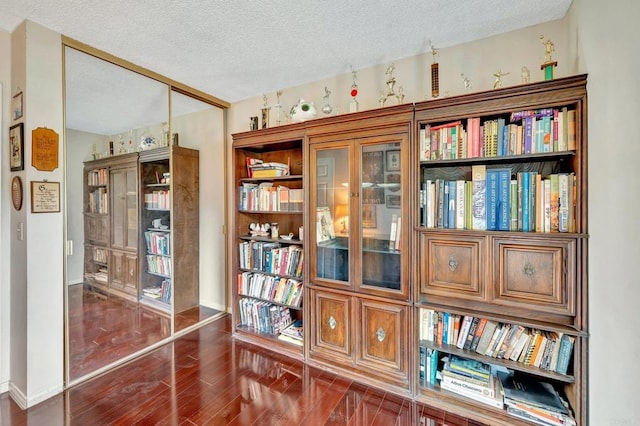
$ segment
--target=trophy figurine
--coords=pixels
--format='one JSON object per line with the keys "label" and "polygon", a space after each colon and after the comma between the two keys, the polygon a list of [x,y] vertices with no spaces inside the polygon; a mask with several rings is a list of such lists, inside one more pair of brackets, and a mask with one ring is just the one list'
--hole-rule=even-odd
{"label": "trophy figurine", "polygon": [[325,95],[323,99],[325,103],[323,107],[322,108],[322,112],[326,114],[330,114],[333,110],[333,109],[329,102],[329,97],[331,93],[328,89],[326,85],[324,89],[325,91]]}
{"label": "trophy figurine", "polygon": [[511,73],[510,72],[504,73],[500,70],[497,71],[497,72],[492,75],[496,78],[495,79],[493,87],[494,89],[502,86],[502,77],[507,75]]}
{"label": "trophy figurine", "polygon": [[280,102],[280,98],[283,92],[283,90],[278,90],[276,93],[276,105],[274,105],[274,107],[276,111],[276,115],[275,120],[276,126],[280,126],[282,119],[282,106]]}
{"label": "trophy figurine", "polygon": [[351,69],[352,73],[352,80],[353,82],[351,88],[350,94],[352,98],[349,105],[349,111],[352,112],[356,112],[358,111],[358,107],[359,105],[357,100],[356,97],[358,93],[357,78],[356,71],[354,71],[352,67]]}
{"label": "trophy figurine", "polygon": [[527,84],[530,83],[530,73],[529,69],[525,66],[523,66],[521,70],[521,76],[522,82],[523,84]]}
{"label": "trophy figurine", "polygon": [[431,53],[433,57],[433,62],[431,65],[431,77],[432,97],[436,99],[439,95],[439,65],[436,61],[436,57],[439,55],[439,51],[433,45],[429,39],[429,45],[431,49]]}
{"label": "trophy figurine", "polygon": [[396,81],[395,77],[392,75],[395,69],[395,65],[392,63],[387,69],[385,73],[388,77],[385,83],[387,86],[387,93],[382,92],[380,98],[379,97],[380,106],[384,106],[386,99],[393,96],[397,99],[399,104],[403,102],[404,97],[403,88],[401,87],[399,88],[399,92],[400,93],[396,94],[394,88]]}
{"label": "trophy figurine", "polygon": [[465,73],[461,73],[461,77],[463,81],[465,91],[468,92],[470,91],[472,87],[472,83],[470,79],[463,74]]}
{"label": "trophy figurine", "polygon": [[261,127],[262,129],[266,129],[268,127],[269,123],[269,112],[270,108],[268,105],[268,100],[266,94],[263,94],[263,107],[261,110],[262,115],[261,116],[262,120],[261,121],[262,126]]}
{"label": "trophy figurine", "polygon": [[557,61],[553,61],[552,54],[555,50],[554,43],[548,39],[544,42],[544,36],[541,34],[540,39],[541,43],[545,46],[545,62],[541,65],[541,69],[544,73],[545,80],[553,80],[553,68],[557,66]]}

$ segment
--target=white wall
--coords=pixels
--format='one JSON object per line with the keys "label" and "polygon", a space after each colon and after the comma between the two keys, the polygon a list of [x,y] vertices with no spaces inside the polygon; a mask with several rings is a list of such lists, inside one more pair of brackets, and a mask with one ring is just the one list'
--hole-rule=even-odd
{"label": "white wall", "polygon": [[[531,81],[541,81],[543,77],[540,65],[544,60],[544,48],[538,38],[541,34],[555,43],[554,60],[558,61],[555,78],[588,72],[589,234],[589,316],[591,336],[589,350],[589,407],[590,425],[640,425],[637,402],[640,392],[639,345],[640,315],[637,308],[640,297],[640,286],[634,270],[639,253],[640,223],[635,216],[640,200],[635,196],[640,185],[640,175],[636,172],[640,151],[640,144],[632,129],[640,114],[640,104],[637,98],[640,93],[640,61],[637,54],[639,3],[631,0],[605,2],[574,0],[567,18],[440,50],[440,96],[460,94],[465,91],[461,73],[472,80],[472,91],[489,90],[493,87],[493,74],[499,69],[510,74],[503,78],[503,86],[521,83],[520,70],[524,64],[530,69]],[[350,73],[297,87],[285,88],[280,101],[287,112],[300,96],[313,101],[319,110],[323,104],[324,86],[329,86],[334,111],[348,112],[349,92],[352,82]],[[430,77],[428,71],[432,59],[430,53],[395,61],[396,87],[404,85],[405,102],[421,101],[430,97]],[[386,63],[369,69],[357,70],[360,110],[378,107],[377,96],[384,87]],[[259,115],[263,102],[260,96],[232,104],[229,113],[229,135],[249,130],[249,117]],[[275,94],[268,93],[269,105],[275,104]],[[274,114],[272,110],[270,123],[274,126]]]}
{"label": "white wall", "polygon": [[640,144],[635,129],[640,113],[640,61],[638,54],[640,4],[632,0],[624,0],[613,2],[584,1],[576,0],[570,10],[570,25],[567,29],[571,37],[570,48],[574,57],[575,72],[588,72],[589,214],[589,247],[590,355],[589,359],[590,421],[591,425],[640,425],[640,409],[638,405],[640,390],[639,346],[640,314],[637,307],[640,296],[640,281],[635,270],[640,252],[640,222],[636,215],[640,208],[638,162],[640,158]]}
{"label": "white wall", "polygon": [[200,304],[218,310],[226,310],[225,261],[225,237],[223,233],[225,197],[224,190],[224,168],[222,163],[224,158],[224,111],[216,106],[201,111],[178,117],[174,117],[172,121],[172,133],[179,133],[179,145],[199,150],[200,172],[200,249],[199,270],[200,290]]}
{"label": "white wall", "polygon": [[98,147],[103,147],[109,141],[107,136],[70,129],[66,129],[66,169],[65,182],[67,199],[65,208],[67,216],[66,224],[67,228],[66,239],[73,242],[73,254],[66,257],[67,264],[66,279],[68,284],[83,283],[84,257],[84,226],[83,203],[83,162],[89,160],[94,144]]}
{"label": "white wall", "polygon": [[[0,238],[0,393],[8,391],[9,382],[9,361],[10,357],[9,346],[10,329],[9,325],[10,313],[10,292],[9,257],[10,247],[7,237]],[[0,61],[0,148],[3,153],[8,151],[8,130],[10,119],[9,113],[12,90],[10,76],[10,61]],[[0,166],[0,197],[3,201],[0,205],[0,235],[4,236],[9,234],[10,218],[10,178],[7,161],[1,161]],[[0,30],[0,57],[11,58],[11,39],[9,33]]]}
{"label": "white wall", "polygon": [[[29,21],[22,23],[12,34],[11,46],[12,86],[20,86],[24,94],[24,139],[25,171],[17,173],[23,178],[25,189],[25,204],[20,212],[12,212],[10,230],[16,229],[22,222],[24,226],[24,241],[19,241],[15,231],[6,234],[11,245],[11,300],[10,391],[14,400],[23,407],[31,406],[61,391],[63,384],[63,236],[63,213],[30,213],[30,182],[44,180],[61,183],[61,194],[64,194],[62,137],[63,133],[62,94],[62,60],[60,35]],[[31,131],[38,127],[46,127],[56,132],[60,137],[58,152],[59,161],[58,168],[50,172],[37,170],[31,166]],[[10,203],[10,197],[3,198],[3,203]]]}

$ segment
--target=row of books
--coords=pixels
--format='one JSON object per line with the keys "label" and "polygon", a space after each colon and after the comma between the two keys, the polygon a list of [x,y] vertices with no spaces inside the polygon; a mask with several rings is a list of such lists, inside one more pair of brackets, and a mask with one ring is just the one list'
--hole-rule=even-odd
{"label": "row of books", "polygon": [[166,276],[171,276],[171,258],[165,256],[153,254],[146,255],[148,266],[148,272],[149,272]]}
{"label": "row of books", "polygon": [[107,249],[94,247],[93,249],[92,260],[96,262],[104,263],[108,263],[108,251]]}
{"label": "row of books", "polygon": [[263,182],[259,184],[244,182],[238,189],[238,208],[242,211],[272,211],[279,212],[283,211],[300,212],[303,210],[303,189],[297,188],[289,188],[285,186],[280,186],[274,187],[272,183],[268,182]]}
{"label": "row of books", "polygon": [[302,277],[303,271],[304,252],[300,246],[292,245],[282,247],[279,243],[272,242],[244,241],[239,244],[239,266],[243,269],[247,269],[256,270],[273,274],[298,277]]}
{"label": "row of books", "polygon": [[88,193],[89,198],[88,203],[88,211],[92,213],[107,214],[108,212],[108,195],[107,191],[105,187],[100,187]]}
{"label": "row of books", "polygon": [[420,312],[420,339],[442,345],[451,345],[486,356],[500,359],[504,359],[562,374],[566,374],[570,363],[575,337],[561,332],[553,332],[530,328],[515,324],[505,323],[478,317],[464,316],[423,308]]}
{"label": "row of books", "polygon": [[259,273],[246,272],[238,273],[237,288],[238,294],[246,296],[258,298],[294,307],[299,307],[302,301],[303,285],[301,281],[289,278],[272,276]]}
{"label": "row of books", "polygon": [[533,379],[523,376],[519,376],[498,372],[498,377],[503,389],[504,397],[504,403],[507,407],[506,411],[510,415],[544,426],[575,426],[576,422],[568,403],[550,383]]}
{"label": "row of books", "polygon": [[147,250],[148,253],[153,254],[165,255],[166,256],[170,255],[170,233],[166,232],[146,231],[144,233]]}
{"label": "row of books", "polygon": [[436,384],[437,371],[439,358],[439,352],[437,349],[428,347],[420,344],[419,349],[419,381],[422,386],[426,386],[428,384]]}
{"label": "row of books", "polygon": [[170,190],[155,190],[151,192],[145,192],[144,196],[145,209],[170,209]]}
{"label": "row of books", "polygon": [[421,128],[419,133],[420,143],[420,161],[461,159],[483,157],[509,156],[551,152],[560,152],[576,150],[576,110],[560,109],[547,109],[520,111],[511,114],[508,123],[506,118],[482,119],[478,117],[467,118],[465,123],[457,121],[436,125],[427,125]]}
{"label": "row of books", "polygon": [[483,230],[536,232],[574,232],[576,228],[576,179],[574,173],[555,173],[544,177],[536,172],[519,172],[512,176],[510,168],[487,169],[485,165],[472,166],[472,180],[428,180],[422,184],[420,195],[421,219],[422,226],[431,228],[466,229]]}
{"label": "row of books", "polygon": [[303,346],[303,338],[304,332],[302,319],[294,320],[290,325],[283,329],[278,337],[279,340],[285,341],[299,346]]}
{"label": "row of books", "polygon": [[108,185],[108,169],[104,168],[92,170],[87,172],[87,184],[92,186],[101,185]]}
{"label": "row of books", "polygon": [[248,177],[253,178],[257,178],[276,177],[289,175],[290,171],[289,165],[277,162],[265,162],[259,158],[246,157],[246,161]]}
{"label": "row of books", "polygon": [[150,298],[161,301],[165,303],[170,303],[171,297],[171,280],[166,279],[161,282],[160,286],[148,287],[143,288],[142,291],[143,295]]}
{"label": "row of books", "polygon": [[249,298],[240,298],[239,303],[240,325],[258,332],[277,336],[284,329],[292,322],[291,312],[289,308],[267,302]]}

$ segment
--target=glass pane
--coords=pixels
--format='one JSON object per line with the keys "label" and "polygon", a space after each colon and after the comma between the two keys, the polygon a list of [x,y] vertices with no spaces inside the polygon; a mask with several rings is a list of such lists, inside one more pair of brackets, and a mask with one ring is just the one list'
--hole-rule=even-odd
{"label": "glass pane", "polygon": [[123,222],[125,218],[123,217],[124,211],[123,189],[122,172],[111,173],[111,179],[113,194],[112,198],[113,202],[112,217],[112,245],[118,248],[124,248],[124,233]]}
{"label": "glass pane", "polygon": [[127,171],[126,184],[126,199],[127,204],[126,208],[127,214],[127,246],[131,248],[137,248],[138,228],[138,217],[137,219],[138,212],[137,201],[138,197],[137,192],[137,170],[135,169]]}
{"label": "glass pane", "polygon": [[317,272],[318,278],[349,282],[349,239],[348,234],[349,220],[349,152],[347,148],[338,148],[317,151],[316,168],[316,210]]}
{"label": "glass pane", "polygon": [[401,208],[400,197],[401,191],[400,168],[400,144],[386,144],[363,145],[361,152],[361,159],[362,169],[360,187],[361,214],[359,222],[361,226],[362,246],[362,280],[364,285],[396,290],[400,288],[400,250]]}

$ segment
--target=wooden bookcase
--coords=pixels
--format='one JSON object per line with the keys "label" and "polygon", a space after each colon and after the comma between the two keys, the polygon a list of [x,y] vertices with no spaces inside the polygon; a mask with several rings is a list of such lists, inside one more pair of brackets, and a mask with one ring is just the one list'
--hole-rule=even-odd
{"label": "wooden bookcase", "polygon": [[[234,336],[271,349],[275,348],[297,358],[302,358],[302,346],[279,338],[279,330],[289,317],[292,321],[303,320],[303,306],[302,297],[306,291],[303,287],[304,265],[303,251],[306,228],[301,238],[300,230],[303,226],[304,211],[303,192],[305,185],[303,174],[303,134],[301,125],[292,125],[285,131],[274,129],[233,135],[233,162],[235,193],[234,199],[235,213],[232,218],[232,292]],[[275,162],[289,165],[288,175],[272,177],[253,177],[247,166],[247,159],[255,159],[267,163]],[[302,292],[297,303],[291,303],[276,290],[281,286],[288,286]],[[264,235],[254,235],[251,224],[278,226],[278,236],[271,234],[271,229]],[[299,265],[297,274],[274,268],[277,259],[282,259],[285,251],[288,260],[284,265]],[[280,237],[292,234],[292,239],[286,240]],[[259,288],[275,290],[259,293]]]}
{"label": "wooden bookcase", "polygon": [[[491,424],[531,424],[508,415],[505,410],[490,408],[421,380],[419,376],[420,348],[438,351],[440,365],[442,356],[457,355],[508,368],[517,374],[549,382],[567,398],[578,424],[585,424],[587,397],[586,357],[588,338],[587,315],[587,242],[586,75],[567,78],[442,99],[416,104],[415,125],[416,144],[415,197],[424,201],[414,206],[415,249],[418,259],[414,292],[416,331],[414,355],[416,394],[419,400]],[[428,327],[428,310],[455,315],[482,318],[504,324],[523,327],[531,333],[536,330],[568,335],[575,340],[567,374],[515,361],[488,356],[473,351],[420,336],[421,327]],[[467,195],[467,210],[486,208],[488,218],[495,207],[500,212],[499,199],[491,195],[492,191],[500,192],[500,186],[485,178],[487,199],[474,194],[474,172],[507,168],[508,183],[515,180],[515,193],[509,189],[510,206],[519,206],[513,223],[510,209],[505,208],[500,217],[505,219],[495,231],[492,219],[487,230],[467,216],[464,221],[457,218],[439,219],[448,214],[446,208],[438,210],[440,195],[449,181],[467,181],[472,195]],[[566,232],[554,231],[554,207],[550,208],[548,220],[537,223],[532,218],[545,218],[543,199],[532,187],[544,188],[544,180],[554,181],[553,175],[566,175],[574,184],[568,188],[568,208],[564,211],[569,218]],[[534,130],[530,147],[526,133],[532,119],[517,120],[521,111],[538,111],[537,121],[544,132],[544,122],[559,123],[560,133],[566,133],[561,124],[575,115],[574,132],[570,132],[568,143],[549,141],[546,149],[544,133],[537,140]],[[499,138],[492,128],[504,123],[517,133],[516,124],[523,126],[523,140]],[[472,156],[471,142],[474,118],[484,130],[480,155]],[[448,151],[452,133],[459,134],[462,129],[466,134],[468,144]],[[504,140],[506,144],[493,155],[493,144]],[[551,232],[544,232],[544,222],[550,222]],[[448,131],[455,123],[460,123],[455,130]],[[535,181],[527,186],[526,179]]]}
{"label": "wooden bookcase", "polygon": [[[588,296],[587,291],[587,128],[586,75],[564,78],[325,118],[233,135],[234,178],[236,211],[232,216],[232,273],[234,336],[269,348],[276,347],[311,364],[487,424],[496,425],[527,425],[531,423],[441,388],[438,382],[428,384],[421,377],[421,347],[437,354],[436,368],[441,368],[444,355],[456,355],[503,367],[518,376],[548,382],[567,399],[578,425],[586,423],[587,401]],[[239,245],[250,240],[272,242],[269,238],[250,238],[250,224],[280,222],[280,234],[293,233],[304,224],[304,307],[293,311],[298,319],[304,317],[304,352],[281,342],[274,336],[245,327],[241,313],[238,276],[245,272],[239,262]],[[574,340],[566,373],[546,368],[486,355],[425,337],[423,321],[429,311],[472,317],[543,333],[551,340],[562,334]],[[529,188],[530,194],[521,199],[521,206],[541,198],[524,179],[544,187],[544,180],[557,181],[568,207],[561,211],[562,226],[569,222],[566,232],[544,231],[544,221],[535,222],[535,213],[515,213],[515,227],[511,229],[511,210],[499,210],[493,176],[508,177],[509,196],[518,199],[518,188]],[[248,211],[240,207],[242,186],[262,182],[304,189],[304,212]],[[509,145],[493,155],[499,128],[515,132],[514,147],[518,146],[516,120],[522,111],[538,111],[543,125],[538,147],[509,151]],[[454,126],[457,134],[484,131],[477,153],[460,144],[469,155],[451,155],[447,148],[452,132],[437,133],[448,141],[442,154],[429,143],[431,153],[425,157],[425,135]],[[427,210],[425,185],[442,181],[462,182],[460,187],[448,186],[467,208],[456,211],[455,197],[450,217],[442,197],[442,210]],[[286,163],[291,159],[291,177],[252,180],[247,174],[246,157]],[[509,227],[493,231],[493,214],[488,231],[473,223],[472,206],[481,207],[481,201],[501,218],[509,217]],[[544,130],[553,126],[555,117],[560,124],[571,120],[575,126],[559,126],[566,135],[571,128],[571,145],[555,147],[551,138],[545,146]],[[485,185],[491,182],[489,198],[473,200],[473,183],[484,175],[471,172],[485,172]],[[442,222],[428,221],[439,211]],[[541,110],[551,110],[551,119],[545,119]],[[501,176],[494,169],[508,169]],[[370,168],[384,167],[383,174]],[[403,227],[397,231],[398,217]]]}
{"label": "wooden bookcase", "polygon": [[141,205],[140,227],[140,302],[166,313],[179,313],[199,305],[199,154],[197,150],[174,146],[141,151],[139,160]]}
{"label": "wooden bookcase", "polygon": [[113,294],[136,301],[138,293],[138,270],[137,265],[138,227],[137,152],[84,162],[84,219],[85,241],[84,271],[85,283],[105,293]]}

